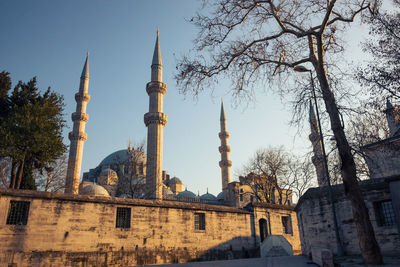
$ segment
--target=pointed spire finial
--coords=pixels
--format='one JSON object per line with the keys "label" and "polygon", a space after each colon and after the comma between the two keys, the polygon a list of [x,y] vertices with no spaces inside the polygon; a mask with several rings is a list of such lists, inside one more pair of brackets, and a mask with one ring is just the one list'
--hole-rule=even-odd
{"label": "pointed spire finial", "polygon": [[386,107],[387,110],[395,109],[394,108],[392,104],[389,99],[390,98],[387,98]]}
{"label": "pointed spire finial", "polygon": [[131,151],[132,149],[132,142],[130,138],[129,141],[128,151]]}
{"label": "pointed spire finial", "polygon": [[157,34],[155,46],[154,51],[152,63],[152,65],[162,65],[161,53],[160,49],[159,40],[159,31],[157,27]]}
{"label": "pointed spire finial", "polygon": [[220,121],[225,121],[226,119],[224,109],[222,97],[221,98],[221,110],[220,117]]}
{"label": "pointed spire finial", "polygon": [[87,51],[87,53],[85,63],[82,71],[81,78],[89,78],[89,51]]}

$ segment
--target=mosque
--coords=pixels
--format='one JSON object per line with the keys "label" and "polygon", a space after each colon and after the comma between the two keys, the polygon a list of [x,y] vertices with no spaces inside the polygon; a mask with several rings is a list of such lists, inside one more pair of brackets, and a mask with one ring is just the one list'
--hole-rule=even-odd
{"label": "mosque", "polygon": [[[254,193],[248,181],[245,183],[243,179],[239,182],[231,182],[230,170],[232,163],[229,159],[230,146],[228,144],[229,133],[227,129],[227,122],[223,104],[221,100],[220,125],[220,131],[219,136],[221,143],[219,150],[221,157],[220,161],[222,190],[217,196],[207,193],[200,195],[187,190],[179,177],[171,177],[162,168],[162,152],[163,129],[167,122],[167,116],[163,111],[163,96],[166,91],[166,86],[162,81],[162,72],[163,68],[158,33],[152,61],[151,82],[147,84],[146,90],[150,98],[149,112],[144,115],[144,121],[148,129],[147,147],[148,155],[143,152],[132,148],[131,141],[128,148],[113,152],[102,160],[98,166],[83,174],[82,182],[79,183],[80,179],[79,173],[83,150],[83,145],[86,139],[86,135],[83,131],[88,120],[88,116],[85,112],[86,106],[90,98],[88,94],[89,62],[87,57],[82,73],[80,92],[76,96],[77,106],[77,111],[71,116],[75,126],[69,136],[71,141],[66,188],[66,193],[72,192],[87,195],[97,195],[124,198],[131,198],[162,199],[174,201],[198,202],[212,204],[223,204],[243,207],[253,201]],[[287,203],[291,204],[291,196]]]}
{"label": "mosque", "polygon": [[[151,67],[151,81],[145,86],[149,99],[149,110],[144,116],[144,122],[148,130],[146,153],[129,145],[127,149],[115,151],[101,161],[98,166],[83,174],[82,182],[80,178],[83,149],[87,137],[85,126],[89,118],[86,110],[89,100],[89,59],[87,55],[80,80],[79,90],[74,97],[77,103],[76,110],[72,115],[73,129],[69,134],[70,144],[65,193],[56,193],[22,190],[0,189],[0,235],[4,237],[0,239],[0,265],[21,266],[117,266],[139,265],[239,258],[264,256],[300,254],[301,250],[296,214],[289,193],[284,201],[276,196],[277,201],[263,202],[254,197],[252,185],[259,178],[250,175],[238,181],[231,181],[229,152],[227,122],[222,102],[220,117],[219,145],[221,176],[221,193],[217,196],[207,193],[200,196],[186,190],[180,178],[172,177],[163,170],[163,131],[169,117],[163,112],[163,97],[168,87],[162,82],[163,67],[158,32]],[[265,245],[270,236],[279,239],[280,246]]]}

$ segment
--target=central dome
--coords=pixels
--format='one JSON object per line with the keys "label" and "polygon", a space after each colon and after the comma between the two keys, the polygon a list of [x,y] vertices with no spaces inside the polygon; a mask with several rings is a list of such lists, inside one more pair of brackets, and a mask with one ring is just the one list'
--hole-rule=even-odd
{"label": "central dome", "polygon": [[109,165],[120,164],[124,162],[128,161],[128,152],[126,149],[122,149],[112,153],[106,157],[101,161],[99,165],[101,166],[105,165]]}

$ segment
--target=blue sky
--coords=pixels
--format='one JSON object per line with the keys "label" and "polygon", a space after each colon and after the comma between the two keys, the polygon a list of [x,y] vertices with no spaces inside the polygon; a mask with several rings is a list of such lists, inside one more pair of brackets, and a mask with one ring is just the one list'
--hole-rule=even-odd
{"label": "blue sky", "polygon": [[[205,92],[197,99],[179,94],[174,78],[176,58],[188,52],[192,48],[197,29],[186,21],[201,6],[201,1],[185,0],[161,1],[93,1],[49,1],[18,1],[0,0],[2,35],[0,46],[0,69],[10,72],[14,85],[18,80],[27,81],[37,75],[39,87],[44,89],[50,86],[55,91],[63,95],[65,102],[65,117],[69,128],[64,130],[64,141],[68,145],[67,133],[72,129],[71,115],[76,106],[74,95],[77,91],[86,51],[90,51],[90,81],[89,92],[91,99],[87,108],[89,119],[86,128],[88,139],[85,144],[82,167],[83,171],[96,167],[104,157],[115,151],[127,147],[130,137],[134,142],[145,139],[147,132],[142,116],[148,111],[148,97],[144,87],[150,79],[150,68],[157,27],[159,27],[161,50],[164,66],[164,80],[168,88],[164,100],[164,111],[168,116],[168,122],[164,130],[164,154],[163,167],[170,175],[179,177],[192,192],[203,194],[207,189],[217,195],[221,190],[218,145],[220,98],[224,98],[231,149],[232,171],[241,167],[258,148],[281,145],[300,154],[310,150],[306,126],[296,137],[298,129],[288,125],[291,115],[276,95],[263,93],[264,88],[259,88],[256,101],[235,107],[229,93],[229,83],[222,81],[213,93]],[[358,28],[349,33],[357,37],[350,40],[350,56],[355,59],[359,58],[358,45],[361,34]]]}

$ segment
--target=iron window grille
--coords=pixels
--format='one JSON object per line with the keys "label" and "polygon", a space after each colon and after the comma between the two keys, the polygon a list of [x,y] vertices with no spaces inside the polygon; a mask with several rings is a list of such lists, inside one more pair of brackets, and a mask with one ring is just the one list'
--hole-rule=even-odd
{"label": "iron window grille", "polygon": [[131,220],[131,208],[121,207],[117,207],[116,222],[116,228],[130,228]]}
{"label": "iron window grille", "polygon": [[194,216],[195,230],[205,230],[205,214],[203,213],[195,213]]}
{"label": "iron window grille", "polygon": [[7,218],[6,224],[15,225],[27,225],[28,218],[30,205],[30,202],[24,201],[15,201],[11,200]]}
{"label": "iron window grille", "polygon": [[391,199],[387,201],[376,202],[374,203],[375,209],[375,213],[378,226],[390,226],[395,224],[395,215]]}

